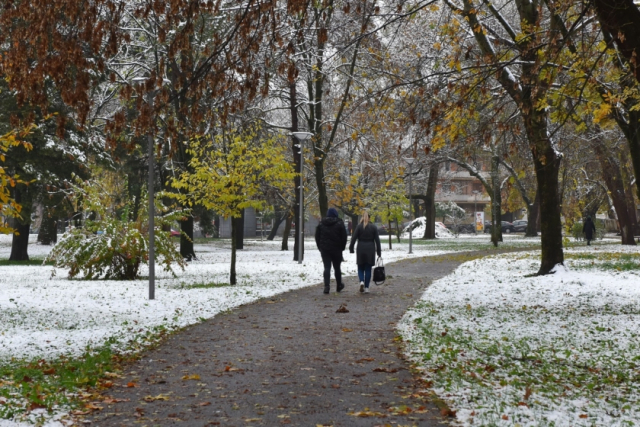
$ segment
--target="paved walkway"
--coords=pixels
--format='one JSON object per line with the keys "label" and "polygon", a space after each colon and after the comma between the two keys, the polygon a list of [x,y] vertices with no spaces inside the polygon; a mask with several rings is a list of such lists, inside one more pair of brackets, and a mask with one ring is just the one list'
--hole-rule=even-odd
{"label": "paved walkway", "polygon": [[[447,423],[421,388],[419,380],[410,372],[408,363],[400,357],[394,326],[409,307],[413,305],[431,281],[447,275],[462,262],[469,259],[465,253],[401,261],[387,266],[388,284],[373,287],[370,294],[359,294],[356,277],[345,278],[346,289],[338,295],[332,282],[332,294],[323,295],[321,284],[283,294],[232,310],[177,333],[156,349],[146,353],[108,393],[110,397],[126,401],[107,405],[87,420],[98,426],[162,425],[209,426],[353,426],[400,425],[439,426]],[[335,313],[342,305],[347,309],[347,313]],[[136,387],[125,387],[130,382],[138,383]]]}

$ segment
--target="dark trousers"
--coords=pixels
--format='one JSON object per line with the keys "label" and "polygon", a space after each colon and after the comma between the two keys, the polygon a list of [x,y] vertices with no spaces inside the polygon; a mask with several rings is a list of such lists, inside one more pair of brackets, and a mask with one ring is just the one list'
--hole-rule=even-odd
{"label": "dark trousers", "polygon": [[342,252],[333,253],[325,252],[321,252],[321,255],[324,267],[324,284],[326,289],[330,286],[331,268],[332,264],[333,265],[335,276],[337,286],[342,283],[341,276],[341,270],[340,268],[342,260]]}

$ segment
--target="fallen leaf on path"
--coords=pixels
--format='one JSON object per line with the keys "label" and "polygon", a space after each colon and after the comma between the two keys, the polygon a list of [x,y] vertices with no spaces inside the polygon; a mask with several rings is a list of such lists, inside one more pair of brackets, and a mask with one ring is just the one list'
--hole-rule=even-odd
{"label": "fallen leaf on path", "polygon": [[336,313],[347,313],[350,311],[343,305],[342,305],[337,309]]}
{"label": "fallen leaf on path", "polygon": [[126,385],[127,388],[139,387],[138,386],[136,383],[132,382],[128,382]]}
{"label": "fallen leaf on path", "polygon": [[351,412],[347,414],[358,417],[378,417],[383,418],[387,417],[387,415],[383,413],[372,411],[361,411],[357,412]]}
{"label": "fallen leaf on path", "polygon": [[352,332],[352,329],[346,328],[342,328],[342,331],[345,332]]}
{"label": "fallen leaf on path", "polygon": [[170,400],[170,397],[166,395],[160,394],[156,396],[146,396],[142,399],[147,402],[151,402],[159,400],[166,401]]}
{"label": "fallen leaf on path", "polygon": [[205,401],[207,402],[202,402],[196,405],[199,406],[206,406],[211,405],[211,402]]}
{"label": "fallen leaf on path", "polygon": [[186,375],[182,377],[182,380],[199,380],[202,378],[197,374],[193,374],[191,375]]}
{"label": "fallen leaf on path", "polygon": [[399,369],[397,368],[376,368],[372,370],[374,371],[372,372],[378,372],[391,373],[395,373],[399,371]]}

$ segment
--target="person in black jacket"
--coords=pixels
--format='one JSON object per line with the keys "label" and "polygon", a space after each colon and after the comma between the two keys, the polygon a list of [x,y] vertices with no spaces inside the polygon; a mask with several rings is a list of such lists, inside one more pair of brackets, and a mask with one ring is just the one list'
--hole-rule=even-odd
{"label": "person in black jacket", "polygon": [[330,290],[331,265],[333,265],[337,287],[337,292],[341,292],[344,288],[341,277],[341,263],[343,259],[342,251],[346,248],[347,238],[346,228],[342,220],[338,216],[338,211],[334,208],[330,208],[327,213],[327,217],[323,218],[316,228],[315,238],[317,246],[320,251],[324,267],[324,293],[328,294]]}
{"label": "person in black jacket", "polygon": [[590,241],[593,239],[595,231],[596,231],[595,225],[590,216],[588,216],[583,226],[583,232],[587,241],[587,245],[590,245]]}
{"label": "person in black jacket", "polygon": [[369,214],[365,211],[362,215],[360,222],[356,228],[352,237],[349,249],[350,253],[354,253],[354,246],[357,240],[358,242],[356,260],[357,260],[358,272],[360,283],[360,292],[368,293],[371,278],[372,268],[375,263],[375,253],[381,258],[381,244],[377,227],[369,222]]}

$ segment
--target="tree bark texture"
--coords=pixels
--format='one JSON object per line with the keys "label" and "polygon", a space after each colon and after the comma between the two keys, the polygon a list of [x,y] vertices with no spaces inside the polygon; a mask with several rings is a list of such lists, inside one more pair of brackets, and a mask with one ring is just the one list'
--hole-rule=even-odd
{"label": "tree bark texture", "polygon": [[182,257],[189,261],[193,258],[195,259],[196,257],[194,250],[193,236],[194,234],[194,219],[192,215],[188,215],[184,220],[180,221],[180,227],[182,233],[180,237],[180,253]]}
{"label": "tree bark texture", "polygon": [[500,178],[499,171],[500,159],[495,148],[491,160],[491,186],[493,190],[491,200],[492,227],[491,230],[491,241],[496,248],[499,242],[503,241],[501,226],[501,197]]}
{"label": "tree bark texture", "polygon": [[282,223],[285,222],[288,213],[287,211],[283,211],[280,215],[276,215],[274,222],[274,224],[266,240],[270,241],[274,240],[277,234],[277,231]]}
{"label": "tree bark texture", "polygon": [[[300,154],[302,141],[298,141],[296,137],[292,135],[292,151],[295,170],[299,172],[294,178],[295,200],[294,215],[296,219],[300,217],[300,210],[301,204],[299,188],[302,184],[301,174],[302,170],[302,158]],[[290,82],[289,87],[290,112],[291,116],[291,131],[296,133],[299,129],[297,103],[297,94],[295,82]],[[298,262],[298,247],[300,227],[295,227],[294,234],[293,260]],[[283,237],[283,241],[282,250],[288,250],[288,243],[289,231],[285,225],[285,233]],[[286,225],[291,226],[290,215]]]}
{"label": "tree bark texture", "polygon": [[424,236],[425,239],[436,239],[435,230],[436,213],[435,204],[435,195],[437,188],[437,183],[439,172],[439,164],[435,164],[430,167],[427,187],[426,196],[424,200],[425,204],[425,214],[426,220]]}
{"label": "tree bark texture", "polygon": [[236,218],[232,218],[232,224],[234,224],[236,228],[235,234],[235,238],[236,248],[242,250],[243,248],[244,232],[244,220],[245,216],[244,213],[244,209],[243,209],[240,217]]}
{"label": "tree bark texture", "polygon": [[[285,227],[284,229],[282,242],[281,249],[283,251],[287,251],[288,249],[288,242],[292,226],[292,216],[293,215],[289,214],[286,219],[285,222]],[[295,257],[294,260],[296,260]]]}
{"label": "tree bark texture", "polygon": [[15,231],[13,235],[11,251],[9,259],[11,261],[29,261],[28,249],[30,222],[24,224],[15,218],[13,227]]}
{"label": "tree bark texture", "polygon": [[525,234],[525,237],[535,237],[539,234],[537,232],[539,228],[539,213],[540,199],[539,192],[540,191],[536,190],[536,194],[533,202],[530,206],[528,210],[527,217],[528,222]]}
{"label": "tree bark texture", "polygon": [[236,260],[238,229],[238,223],[235,218],[232,218],[231,223],[231,253],[230,272],[229,281],[230,285],[236,285]]}
{"label": "tree bark texture", "polygon": [[599,162],[602,171],[602,175],[616,211],[620,228],[622,245],[636,245],[634,238],[634,225],[629,213],[629,208],[627,205],[627,200],[624,183],[620,170],[620,166],[610,154],[609,150],[605,145],[603,141],[598,138],[592,138],[591,146]]}

